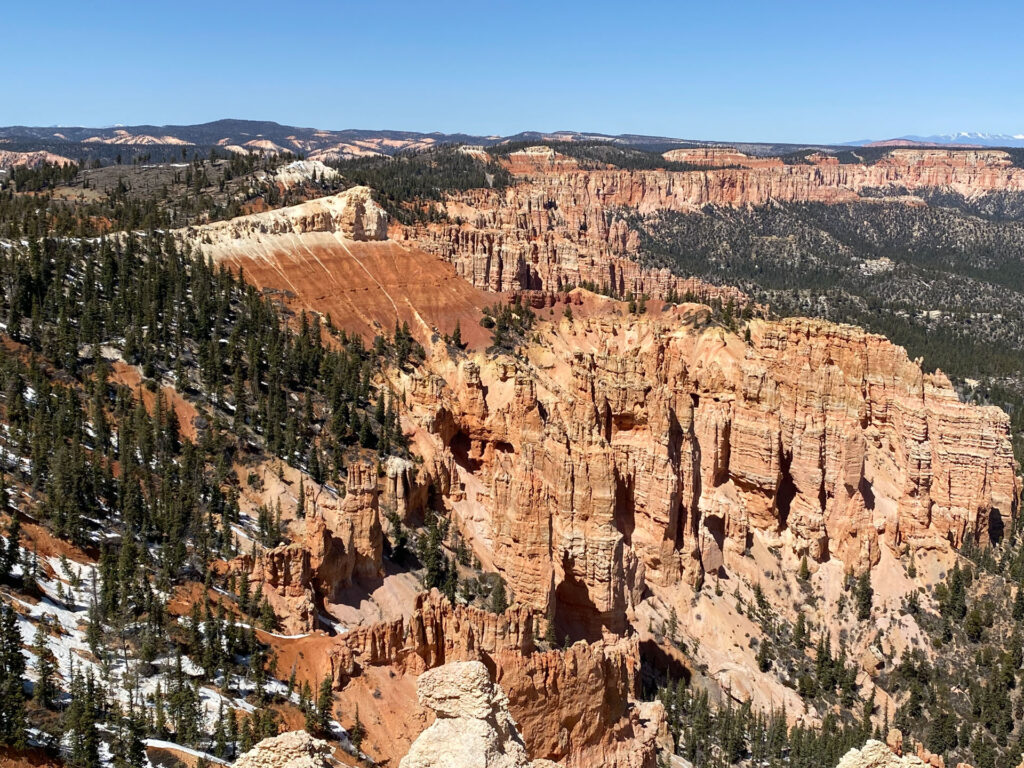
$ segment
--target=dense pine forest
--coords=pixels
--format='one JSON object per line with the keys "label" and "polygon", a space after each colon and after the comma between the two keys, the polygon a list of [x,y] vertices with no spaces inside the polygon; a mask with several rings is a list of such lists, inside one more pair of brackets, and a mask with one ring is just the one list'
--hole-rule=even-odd
{"label": "dense pine forest", "polygon": [[[256,520],[240,515],[234,463],[255,451],[274,455],[344,493],[343,468],[362,451],[400,455],[405,449],[391,395],[380,389],[377,373],[382,365],[412,365],[419,353],[404,329],[370,348],[314,317],[289,317],[236,276],[178,250],[171,239],[130,238],[97,241],[44,239],[0,254],[5,341],[0,356],[4,496],[0,503],[9,522],[0,570],[2,582],[58,611],[88,606],[87,649],[99,667],[77,671],[59,659],[66,686],[59,684],[47,636],[60,637],[63,628],[40,622],[30,702],[23,699],[22,682],[26,669],[15,612],[6,603],[0,621],[4,712],[0,740],[11,745],[64,742],[73,746],[67,761],[82,768],[100,765],[97,729],[113,730],[115,765],[143,765],[140,738],[170,738],[226,758],[278,729],[278,716],[270,703],[286,701],[290,692],[269,684],[274,661],[255,638],[253,626],[274,630],[276,618],[261,595],[248,593],[246,581],[214,576],[212,562],[235,555],[241,533],[272,547],[282,536],[273,513]],[[54,603],[37,553],[17,547],[20,526],[41,526],[99,559],[95,571],[62,562],[73,586]],[[244,719],[223,704],[212,731],[199,715],[199,689],[214,685],[226,701],[248,698],[256,708]],[[227,598],[217,603],[198,601],[182,620],[167,607],[176,588],[191,581],[220,589]],[[190,439],[160,387],[166,384],[198,404],[205,423]],[[111,381],[111,368],[120,364],[138,366],[155,402],[148,410],[138,392]],[[301,691],[300,702],[321,733],[329,731],[330,706]],[[161,684],[148,690],[144,680],[158,674]]]}

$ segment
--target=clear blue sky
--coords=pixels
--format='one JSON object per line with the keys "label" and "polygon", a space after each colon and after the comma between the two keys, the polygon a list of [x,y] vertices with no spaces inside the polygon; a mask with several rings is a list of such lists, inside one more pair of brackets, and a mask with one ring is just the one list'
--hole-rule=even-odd
{"label": "clear blue sky", "polygon": [[643,133],[726,140],[836,141],[970,130],[1024,134],[1024,2],[775,2],[576,2],[565,0],[542,2],[274,2],[57,2],[5,2],[0,67],[0,124],[83,125],[195,123],[226,117],[266,119],[302,126],[510,134],[525,129]]}

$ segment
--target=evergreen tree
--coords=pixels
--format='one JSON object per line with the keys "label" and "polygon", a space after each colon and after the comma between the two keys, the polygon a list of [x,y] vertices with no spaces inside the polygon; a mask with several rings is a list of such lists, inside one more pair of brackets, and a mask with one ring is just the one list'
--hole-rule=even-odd
{"label": "evergreen tree", "polygon": [[113,754],[113,761],[115,768],[144,768],[148,763],[146,756],[145,747],[142,741],[142,727],[133,711],[129,710],[126,714],[118,718],[117,727],[112,750]]}
{"label": "evergreen tree", "polygon": [[858,579],[855,593],[855,597],[857,608],[857,617],[859,621],[864,621],[870,618],[872,609],[873,593],[869,571],[865,571]]}
{"label": "evergreen tree", "polygon": [[[0,580],[6,580],[16,566],[20,564],[20,535],[21,527],[17,512],[13,512],[6,531],[5,542],[0,543]],[[0,475],[0,486],[4,487],[5,479]],[[3,494],[6,498],[6,490]],[[5,501],[3,506],[7,506]]]}
{"label": "evergreen tree", "polygon": [[326,676],[321,682],[319,689],[316,707],[317,716],[316,727],[316,735],[324,736],[330,734],[330,723],[332,718],[333,698],[333,681],[330,676]]}
{"label": "evergreen tree", "polygon": [[53,708],[57,697],[58,691],[56,680],[57,668],[56,659],[48,644],[49,624],[48,619],[44,618],[38,622],[33,642],[32,650],[36,658],[36,669],[37,677],[34,688],[33,697],[38,704],[46,708]]}
{"label": "evergreen tree", "polygon": [[26,742],[26,727],[24,693],[24,677],[26,662],[22,649],[22,636],[18,626],[17,615],[11,607],[5,603],[0,606],[0,743],[16,747],[23,747]]}
{"label": "evergreen tree", "polygon": [[361,749],[361,745],[365,737],[365,728],[361,722],[358,703],[355,708],[354,721],[353,725],[348,731],[349,741],[357,751]]}
{"label": "evergreen tree", "polygon": [[806,643],[807,633],[805,614],[801,611],[797,614],[797,619],[794,626],[793,635],[793,642],[798,649],[803,649]]}
{"label": "evergreen tree", "polygon": [[805,554],[804,556],[802,556],[798,573],[798,578],[802,581],[807,581],[810,577],[810,572],[807,558]]}
{"label": "evergreen tree", "polygon": [[70,685],[70,703],[64,714],[64,728],[70,748],[69,763],[76,768],[101,768],[99,748],[100,740],[98,728],[99,716],[96,685],[90,669],[84,676],[80,673],[73,673]]}
{"label": "evergreen tree", "polygon": [[493,613],[500,614],[504,614],[509,606],[506,588],[504,581],[499,576],[497,582],[491,594],[491,609]]}
{"label": "evergreen tree", "polygon": [[1016,621],[1024,620],[1024,585],[1018,585],[1016,590],[1012,610],[1012,618]]}

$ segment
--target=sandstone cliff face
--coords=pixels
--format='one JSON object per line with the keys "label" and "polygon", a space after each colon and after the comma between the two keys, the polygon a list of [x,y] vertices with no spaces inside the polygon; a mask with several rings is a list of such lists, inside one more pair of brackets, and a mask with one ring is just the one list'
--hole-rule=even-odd
{"label": "sandstone cliff face", "polygon": [[530,762],[524,745],[508,709],[508,699],[500,686],[491,682],[486,668],[481,662],[455,662],[426,672],[418,679],[417,690],[420,704],[434,712],[436,719],[417,739],[399,764],[400,768],[530,768],[545,768],[547,761]]}
{"label": "sandstone cliff face", "polygon": [[531,755],[582,768],[595,765],[637,768],[655,765],[658,736],[664,721],[664,713],[659,703],[636,704],[640,663],[638,643],[635,638],[623,638],[613,641],[589,644],[581,642],[561,651],[557,650],[525,656],[501,652],[495,655],[496,679],[508,692],[509,703]]}
{"label": "sandstone cliff face", "polygon": [[474,660],[505,652],[515,655],[527,655],[533,652],[538,619],[529,607],[514,606],[501,615],[463,606],[454,607],[436,592],[419,594],[410,618],[378,623],[348,631],[327,652],[324,661],[338,688],[370,666],[389,666],[416,674],[454,660]]}
{"label": "sandstone cliff face", "polygon": [[807,164],[787,165],[777,158],[755,158],[721,148],[671,150],[665,158],[717,168],[691,171],[581,169],[576,162],[544,147],[511,155],[507,165],[518,176],[516,185],[504,190],[475,190],[450,196],[446,204],[451,224],[402,228],[398,236],[454,263],[457,272],[478,287],[493,291],[548,290],[589,283],[623,294],[630,292],[664,298],[671,290],[680,296],[689,292],[706,301],[712,298],[742,300],[742,293],[696,281],[685,281],[662,270],[645,270],[636,262],[640,248],[637,232],[629,227],[628,214],[650,215],[662,211],[696,211],[707,205],[738,206],[801,201],[832,203],[856,201],[864,188],[947,188],[970,196],[997,190],[1024,190],[1024,169],[1014,167],[1007,153],[998,151],[895,150],[875,164],[840,164],[834,156],[811,155]]}
{"label": "sandstone cliff face", "polygon": [[705,301],[717,298],[745,303],[745,295],[736,288],[715,286],[698,279],[678,277],[666,269],[643,269],[637,262],[640,238],[628,225],[625,205],[573,188],[590,174],[577,171],[548,177],[551,184],[523,182],[505,191],[472,190],[453,198],[446,204],[450,219],[466,222],[402,228],[396,231],[396,238],[451,262],[459,275],[478,288],[496,292],[529,290],[558,291],[587,283],[623,295],[629,292],[663,298],[673,292],[680,296],[691,294]]}
{"label": "sandstone cliff face", "polygon": [[858,329],[811,320],[753,321],[750,344],[720,328],[704,327],[707,309],[687,305],[663,317],[598,316],[552,326],[524,350],[526,360],[482,357],[434,363],[439,375],[420,376],[407,383],[417,447],[449,496],[455,521],[480,558],[502,572],[518,601],[555,616],[562,631],[589,638],[624,631],[648,584],[669,585],[727,567],[727,556],[741,554],[754,533],[813,558],[836,557],[858,572],[877,561],[882,545],[893,549],[958,545],[967,537],[982,543],[997,537],[1014,512],[1017,486],[1007,418],[999,409],[962,405],[944,376],[925,376],[900,347]]}
{"label": "sandstone cliff face", "polygon": [[249,579],[253,586],[260,585],[265,596],[279,618],[283,630],[288,633],[307,632],[318,626],[317,607],[325,601],[337,601],[340,591],[352,585],[355,580],[370,585],[382,576],[383,537],[378,506],[378,492],[375,469],[366,463],[354,463],[348,466],[347,494],[340,500],[323,493],[317,493],[312,484],[307,490],[309,496],[302,502],[306,512],[304,537],[298,541],[254,554],[241,555],[232,562],[231,568]]}

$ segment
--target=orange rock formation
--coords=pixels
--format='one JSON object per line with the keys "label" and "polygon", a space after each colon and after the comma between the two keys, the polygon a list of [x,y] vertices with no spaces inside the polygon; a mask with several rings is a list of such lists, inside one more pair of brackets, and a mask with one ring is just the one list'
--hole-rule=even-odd
{"label": "orange rock formation", "polygon": [[420,249],[386,241],[385,214],[369,197],[364,188],[355,188],[340,195],[181,231],[178,236],[234,270],[239,270],[258,288],[279,291],[286,302],[329,315],[334,325],[370,338],[392,332],[396,320],[408,323],[411,331],[424,344],[436,333],[452,333],[458,324],[468,344],[484,343],[490,335],[479,326],[480,312],[494,300],[458,277],[452,267]]}
{"label": "orange rock formation", "polygon": [[[276,647],[279,670],[294,669],[297,679],[317,682],[330,674],[344,701],[349,689],[356,689],[364,679],[373,679],[382,699],[392,708],[403,696],[380,691],[381,685],[401,687],[412,676],[453,661],[482,661],[509,694],[509,707],[532,757],[566,761],[565,766],[605,765],[632,768],[655,765],[655,743],[664,722],[659,705],[638,705],[635,700],[638,691],[639,649],[636,637],[577,644],[563,651],[536,652],[535,642],[540,620],[530,608],[516,605],[501,616],[465,606],[454,607],[435,592],[421,595],[409,620],[400,619],[355,629],[330,638],[317,634],[294,640],[268,639]],[[401,756],[416,733],[410,733],[405,743],[397,743],[392,720],[397,714],[389,709],[382,717],[375,710],[378,697],[361,699],[361,716],[372,742],[389,744],[395,755]],[[414,719],[413,702],[406,696],[404,718]],[[390,677],[374,677],[378,668],[390,670]]]}
{"label": "orange rock formation", "polygon": [[725,567],[728,553],[742,553],[754,532],[816,559],[836,557],[858,571],[879,560],[879,547],[942,547],[997,538],[1015,510],[1017,485],[1007,417],[1000,409],[962,405],[944,375],[924,375],[899,346],[855,328],[811,320],[753,321],[750,344],[718,327],[703,327],[708,310],[690,304],[660,319],[610,315],[561,322],[524,349],[525,361],[504,357],[433,361],[436,373],[417,376],[408,382],[416,446],[439,487],[447,490],[455,520],[481,560],[502,572],[517,599],[541,611],[555,611],[562,630],[595,639],[605,632],[623,633],[647,583],[667,585]]}
{"label": "orange rock formation", "polygon": [[[421,728],[394,729],[396,718],[426,726],[429,717],[415,708],[411,678],[451,660],[482,660],[502,685],[533,757],[549,757],[573,765],[651,765],[660,717],[633,704],[639,649],[629,630],[635,608],[648,593],[728,569],[755,539],[821,560],[834,557],[858,572],[878,562],[885,547],[893,553],[995,540],[1014,514],[1018,489],[1007,418],[999,409],[962,405],[943,374],[925,375],[900,347],[858,329],[812,320],[752,321],[748,339],[711,324],[709,309],[692,303],[635,318],[613,301],[601,309],[537,326],[515,356],[453,353],[436,344],[422,369],[390,375],[406,406],[402,423],[422,464],[388,463],[382,484],[385,501],[405,517],[422,506],[428,485],[436,489],[483,568],[501,572],[518,604],[501,616],[421,597],[408,617],[325,636],[278,640],[278,666],[314,683],[329,672],[341,695],[360,704],[371,742],[399,757]],[[508,163],[520,180],[511,189],[462,192],[447,201],[449,224],[391,229],[403,242],[355,242],[354,233],[381,230],[303,214],[245,227],[192,234],[209,254],[239,267],[259,286],[283,291],[294,305],[330,313],[335,324],[371,336],[404,318],[423,340],[460,322],[464,334],[479,333],[479,308],[492,301],[481,291],[553,292],[587,281],[620,292],[673,293],[744,302],[742,293],[642,268],[626,209],[642,214],[784,200],[853,201],[865,187],[942,187],[971,192],[1024,189],[1024,174],[1002,153],[899,150],[874,165],[848,165],[813,155],[804,166],[746,160],[720,153],[685,161],[724,166],[704,172],[585,170],[553,151],[514,153]],[[237,562],[300,632],[312,628],[318,602],[381,565],[376,473],[350,481],[350,506],[307,519],[305,536],[296,544]],[[587,639],[563,652],[536,653],[534,639],[549,616],[564,636]]]}
{"label": "orange rock formation", "polygon": [[231,567],[262,587],[263,593],[278,617],[284,631],[290,633],[306,632],[318,627],[317,608],[325,601],[336,601],[338,593],[356,581],[371,585],[383,575],[382,564],[383,539],[378,506],[378,491],[375,469],[366,463],[354,463],[348,466],[347,494],[342,499],[323,493],[307,512],[304,539],[253,554],[244,554],[232,561]]}
{"label": "orange rock formation", "polygon": [[399,228],[395,236],[449,260],[472,285],[494,291],[556,289],[589,283],[623,294],[630,292],[664,298],[669,292],[743,301],[740,292],[670,275],[667,270],[647,270],[638,263],[640,240],[628,220],[631,214],[649,215],[662,211],[696,211],[707,205],[735,206],[802,201],[833,203],[856,201],[864,188],[890,187],[903,189],[946,188],[968,195],[1001,190],[1024,190],[1024,169],[1015,167],[1006,152],[991,150],[896,149],[875,164],[840,164],[834,156],[811,155],[805,164],[786,165],[779,158],[757,158],[721,148],[671,150],[666,159],[722,167],[693,171],[581,169],[575,161],[544,147],[511,154],[507,166],[518,175],[515,186],[498,190],[474,190],[450,196],[446,204],[450,223]]}

